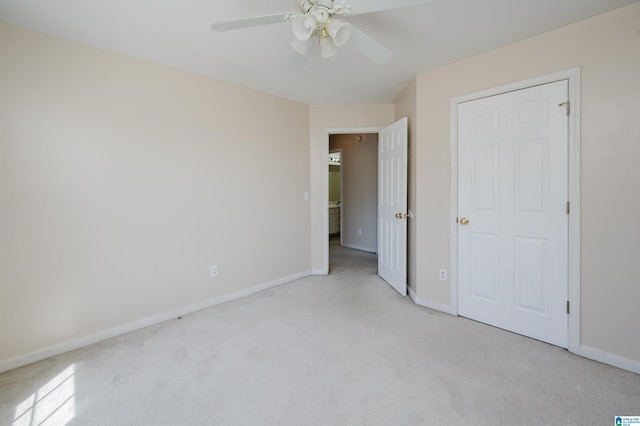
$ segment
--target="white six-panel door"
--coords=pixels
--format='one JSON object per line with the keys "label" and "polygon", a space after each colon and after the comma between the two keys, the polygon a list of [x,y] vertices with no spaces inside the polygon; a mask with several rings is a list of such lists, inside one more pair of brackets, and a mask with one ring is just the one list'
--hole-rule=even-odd
{"label": "white six-panel door", "polygon": [[568,94],[568,82],[565,80],[458,104],[458,311],[460,315],[566,348],[568,341],[568,318],[566,310],[568,287],[568,220],[567,211],[568,189],[568,121],[565,106]]}
{"label": "white six-panel door", "polygon": [[407,296],[407,154],[408,148],[407,127],[408,121],[406,117],[379,131],[378,150],[378,159],[379,165],[378,174],[378,274],[403,296]]}

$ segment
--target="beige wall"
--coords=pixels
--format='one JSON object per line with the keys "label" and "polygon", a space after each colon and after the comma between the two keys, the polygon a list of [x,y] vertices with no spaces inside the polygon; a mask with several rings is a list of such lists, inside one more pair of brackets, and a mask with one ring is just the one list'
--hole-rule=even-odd
{"label": "beige wall", "polygon": [[395,105],[395,119],[396,121],[404,117],[408,117],[408,160],[407,205],[412,217],[408,220],[407,249],[407,280],[410,291],[415,292],[416,284],[416,270],[417,266],[416,241],[416,230],[419,219],[416,208],[417,191],[416,190],[416,162],[417,158],[416,145],[415,141],[417,117],[416,108],[417,97],[416,88],[416,81],[414,80],[397,99]]}
{"label": "beige wall", "polygon": [[339,105],[311,106],[309,118],[309,132],[311,167],[311,257],[312,269],[314,273],[323,273],[323,249],[327,236],[323,233],[324,225],[323,213],[324,205],[324,196],[323,189],[328,175],[325,169],[328,144],[325,148],[326,129],[363,128],[382,128],[394,122],[394,104],[379,104],[377,105]]}
{"label": "beige wall", "polygon": [[[309,190],[309,107],[207,78],[109,53],[0,24],[0,363],[158,314],[310,271],[310,202],[304,200],[304,192]],[[209,265],[218,264],[219,277],[209,277]]]}
{"label": "beige wall", "polygon": [[584,347],[604,355],[640,362],[640,340],[638,336],[638,301],[640,297],[640,264],[637,260],[640,225],[634,220],[640,213],[640,119],[640,2],[630,6],[417,76],[417,145],[416,184],[419,190],[416,209],[419,214],[417,233],[417,296],[428,303],[447,305],[451,304],[449,285],[438,280],[438,268],[449,268],[450,98],[575,67],[581,67],[582,124],[581,129],[581,342]]}
{"label": "beige wall", "polygon": [[[582,68],[582,128],[581,335],[582,345],[640,363],[640,342],[637,338],[637,302],[640,298],[640,263],[636,261],[640,229],[633,219],[640,213],[640,167],[640,3],[417,76],[416,82],[393,105],[305,106],[206,78],[104,52],[0,24],[0,362],[147,317],[293,275],[323,268],[323,188],[325,177],[324,129],[384,127],[403,115],[410,118],[409,207],[416,216],[409,223],[409,282],[419,298],[435,305],[450,306],[450,286],[438,280],[438,268],[449,268],[449,101],[453,97],[574,67]],[[211,263],[218,263],[220,276],[212,280],[208,275]],[[310,189],[310,202],[301,196]]]}
{"label": "beige wall", "polygon": [[[341,229],[341,241],[342,245],[353,248],[377,253],[377,183],[378,133],[369,133],[367,134],[336,134],[330,136],[329,145],[330,150],[337,149],[342,149],[341,172],[342,176]],[[356,136],[363,136],[362,140],[358,141]],[[361,235],[357,233],[358,228],[362,230]]]}

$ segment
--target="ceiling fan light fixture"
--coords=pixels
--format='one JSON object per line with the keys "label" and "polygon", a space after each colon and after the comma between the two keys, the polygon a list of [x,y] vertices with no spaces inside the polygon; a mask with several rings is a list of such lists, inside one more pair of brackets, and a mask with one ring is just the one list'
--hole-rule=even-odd
{"label": "ceiling fan light fixture", "polygon": [[343,20],[337,19],[332,19],[327,22],[326,27],[326,31],[333,41],[337,47],[343,46],[348,40],[351,34],[352,29],[352,25]]}
{"label": "ceiling fan light fixture", "polygon": [[299,40],[301,39],[293,38],[289,43],[294,49],[297,52],[301,55],[306,55],[309,45],[312,41],[311,39],[303,40]]}
{"label": "ceiling fan light fixture", "polygon": [[305,40],[309,39],[316,29],[317,25],[315,18],[309,15],[298,15],[293,18],[292,23],[292,29],[295,37],[300,40]]}
{"label": "ceiling fan light fixture", "polygon": [[[376,64],[382,64],[388,62],[393,55],[389,50],[350,23],[336,18],[352,14],[351,6],[346,2],[352,0],[297,0],[298,6],[298,12],[272,14],[225,22],[214,23],[211,28],[217,31],[226,31],[286,22],[290,24],[295,38],[290,44],[297,54],[293,54],[289,70],[294,71],[302,70],[309,56],[316,44],[320,44],[320,56],[324,59],[335,56],[340,48],[348,42],[353,48]],[[433,0],[362,0],[360,7],[354,14],[364,14],[398,8],[416,4],[428,3]]]}
{"label": "ceiling fan light fixture", "polygon": [[332,38],[324,34],[324,31],[323,34],[320,38],[321,58],[326,59],[334,56],[338,53],[338,49]]}

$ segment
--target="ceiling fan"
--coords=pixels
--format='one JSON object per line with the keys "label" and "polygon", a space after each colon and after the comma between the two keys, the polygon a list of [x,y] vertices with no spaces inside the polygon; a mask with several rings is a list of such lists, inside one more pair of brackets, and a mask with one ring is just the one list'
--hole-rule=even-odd
{"label": "ceiling fan", "polygon": [[295,38],[289,43],[295,50],[289,69],[296,72],[302,69],[315,45],[320,45],[320,56],[324,59],[334,56],[338,52],[338,48],[348,43],[366,57],[376,64],[382,64],[388,62],[393,55],[389,50],[345,20],[337,18],[342,16],[363,14],[420,4],[428,3],[432,0],[350,0],[348,5],[346,1],[338,2],[334,0],[297,0],[300,11],[260,16],[225,22],[214,23],[211,28],[216,31],[226,31],[285,22],[291,23],[293,33]]}

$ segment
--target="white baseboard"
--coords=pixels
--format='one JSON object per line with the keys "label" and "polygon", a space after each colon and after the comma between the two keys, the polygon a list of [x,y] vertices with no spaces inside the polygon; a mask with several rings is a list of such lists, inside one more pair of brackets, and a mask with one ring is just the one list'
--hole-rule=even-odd
{"label": "white baseboard", "polygon": [[428,302],[418,298],[414,291],[410,288],[408,288],[410,297],[414,302],[417,305],[438,311],[446,313],[452,315],[457,316],[457,315],[451,306],[443,304]]}
{"label": "white baseboard", "polygon": [[[579,352],[577,355],[629,371],[640,374],[640,361],[633,360],[593,348],[582,344],[579,348]],[[419,299],[411,288],[409,288],[409,295],[415,304],[432,309],[454,315],[456,315],[451,307],[447,305],[436,304],[425,302]]]}
{"label": "white baseboard", "polygon": [[581,344],[579,351],[579,355],[584,357],[620,368],[629,371],[640,374],[640,361],[628,359],[623,357],[587,346]]}
{"label": "white baseboard", "polygon": [[[640,361],[633,360],[593,348],[585,345],[581,345],[577,354],[585,358],[601,362],[616,367],[639,374],[640,374]],[[419,299],[413,290],[409,287],[409,295],[415,304],[435,310],[453,315],[457,315],[450,306],[446,305],[430,303]]]}
{"label": "white baseboard", "polygon": [[311,271],[304,271],[232,293],[168,311],[86,336],[6,360],[0,362],[0,373],[24,366],[54,356],[111,338],[154,325],[207,308],[238,299],[311,275]]}
{"label": "white baseboard", "polygon": [[325,269],[321,268],[317,269],[313,269],[311,273],[313,274],[311,275],[327,275],[328,273],[329,272]]}
{"label": "white baseboard", "polygon": [[377,249],[373,249],[359,246],[348,244],[341,244],[341,246],[353,249],[364,251],[368,252],[375,253]]}
{"label": "white baseboard", "polygon": [[410,297],[414,303],[416,303],[416,299],[417,297],[415,293],[411,287],[407,286],[407,290]]}
{"label": "white baseboard", "polygon": [[[0,362],[0,373],[24,366],[54,356],[111,338],[154,325],[207,308],[238,299],[311,275],[325,275],[325,271],[320,269],[311,271],[306,271],[284,277],[242,290],[233,293],[175,309],[136,321],[46,348]],[[640,361],[633,360],[587,346],[581,344],[578,355],[632,372],[640,374]],[[417,305],[456,316],[449,305],[427,302],[418,298],[413,289],[408,288],[409,296]]]}

